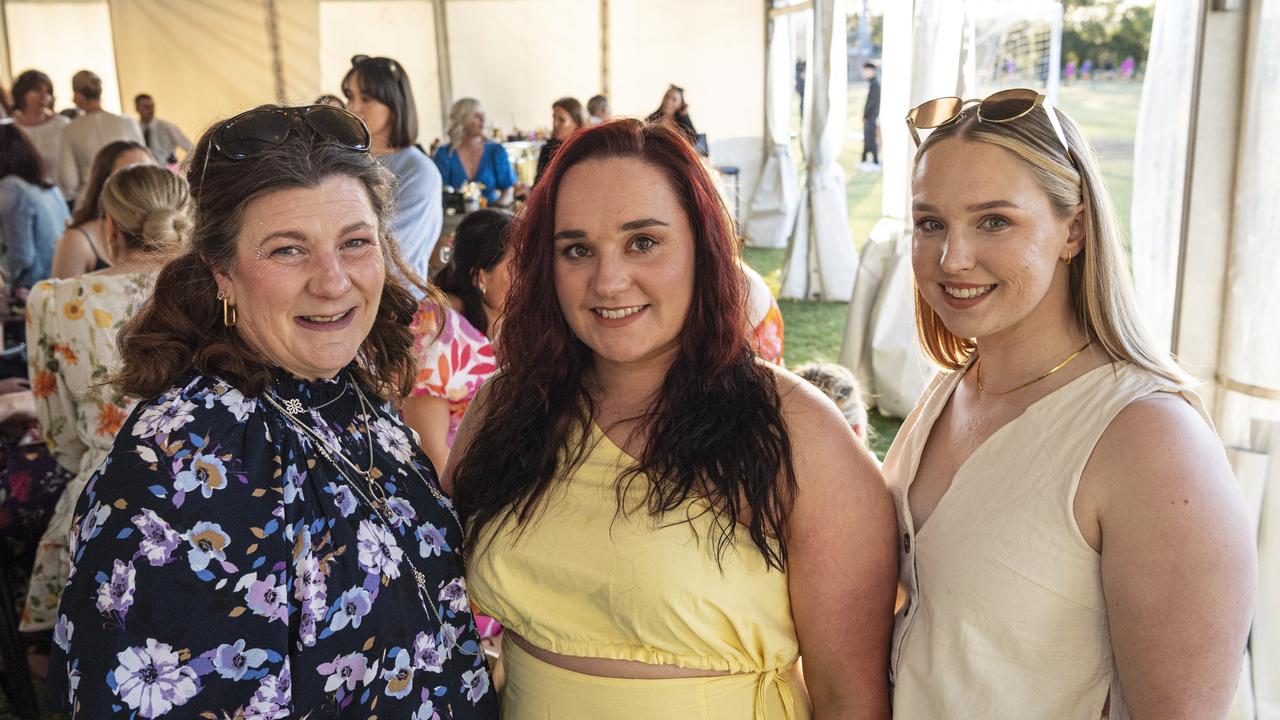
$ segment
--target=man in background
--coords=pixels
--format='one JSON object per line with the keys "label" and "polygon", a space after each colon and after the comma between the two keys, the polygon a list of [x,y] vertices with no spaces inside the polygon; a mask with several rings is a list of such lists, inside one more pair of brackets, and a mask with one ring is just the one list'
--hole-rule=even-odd
{"label": "man in background", "polygon": [[186,155],[192,151],[193,145],[175,124],[155,117],[155,100],[146,93],[136,95],[134,101],[146,146],[159,165],[177,164],[178,159],[175,153],[179,147]]}
{"label": "man in background", "polygon": [[[860,165],[859,170],[876,171],[880,169],[878,156],[878,118],[880,106],[880,83],[877,77],[877,69],[875,64],[869,61],[862,64],[862,75],[864,79],[869,81],[869,88],[863,112],[863,122],[864,142]],[[870,154],[870,162],[867,161]]]}
{"label": "man in background", "polygon": [[143,135],[136,121],[129,117],[114,114],[103,109],[101,101],[102,79],[91,71],[81,70],[72,77],[73,102],[84,114],[62,128],[61,147],[58,172],[58,183],[65,197],[79,204],[79,198],[95,156],[102,147],[116,140],[131,140],[143,144]]}

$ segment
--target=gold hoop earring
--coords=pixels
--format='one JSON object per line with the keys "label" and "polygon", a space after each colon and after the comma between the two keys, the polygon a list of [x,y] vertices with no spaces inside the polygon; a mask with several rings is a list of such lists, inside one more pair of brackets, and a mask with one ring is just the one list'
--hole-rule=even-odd
{"label": "gold hoop earring", "polygon": [[236,306],[230,303],[228,296],[224,292],[219,292],[216,297],[222,301],[223,309],[223,322],[225,327],[235,327],[237,320]]}
{"label": "gold hoop earring", "polygon": [[1068,267],[1070,266],[1072,258],[1073,257],[1071,253],[1068,253],[1066,257],[1063,261]]}

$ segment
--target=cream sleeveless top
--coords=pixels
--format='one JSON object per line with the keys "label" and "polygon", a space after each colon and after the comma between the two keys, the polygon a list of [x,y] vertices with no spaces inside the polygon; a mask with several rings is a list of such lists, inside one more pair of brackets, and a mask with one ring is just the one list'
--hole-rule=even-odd
{"label": "cream sleeveless top", "polygon": [[1124,406],[1157,392],[1178,392],[1209,421],[1199,398],[1131,364],[1118,362],[1092,370],[1036,402],[986,440],[958,469],[949,488],[917,536],[907,496],[928,436],[964,372],[944,373],[934,380],[901,429],[882,466],[895,501],[900,531],[900,576],[908,598],[896,617],[891,660],[895,716],[915,720],[977,718],[1099,720],[1110,695],[1109,720],[1127,719],[1114,664],[1098,553],[1086,542],[1075,520],[1073,505],[1083,469],[1101,435]]}

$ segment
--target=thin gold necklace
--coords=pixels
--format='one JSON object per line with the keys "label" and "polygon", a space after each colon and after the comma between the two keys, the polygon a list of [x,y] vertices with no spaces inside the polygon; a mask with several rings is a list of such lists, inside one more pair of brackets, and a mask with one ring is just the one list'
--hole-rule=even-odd
{"label": "thin gold necklace", "polygon": [[1062,369],[1089,348],[1091,344],[1091,340],[1085,344],[1051,369],[1034,379],[1009,390],[998,392],[987,391],[984,387],[981,376],[981,357],[980,354],[975,364],[975,373],[979,392],[988,395],[997,396],[1009,394],[1025,388],[1042,380]]}

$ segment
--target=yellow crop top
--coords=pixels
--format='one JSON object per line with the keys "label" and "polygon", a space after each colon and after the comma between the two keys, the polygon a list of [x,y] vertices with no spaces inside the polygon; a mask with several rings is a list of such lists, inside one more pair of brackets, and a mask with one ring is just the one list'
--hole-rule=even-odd
{"label": "yellow crop top", "polygon": [[[659,518],[643,510],[618,514],[616,484],[620,474],[633,461],[592,423],[589,454],[574,474],[555,483],[533,521],[520,532],[511,520],[493,526],[467,556],[467,579],[470,596],[480,609],[537,646],[564,655],[629,660],[712,671],[762,673],[789,667],[800,652],[791,612],[786,574],[769,568],[741,525],[719,568],[706,542],[713,520],[705,502],[692,502]],[[628,508],[644,495],[639,477],[630,491]]]}

